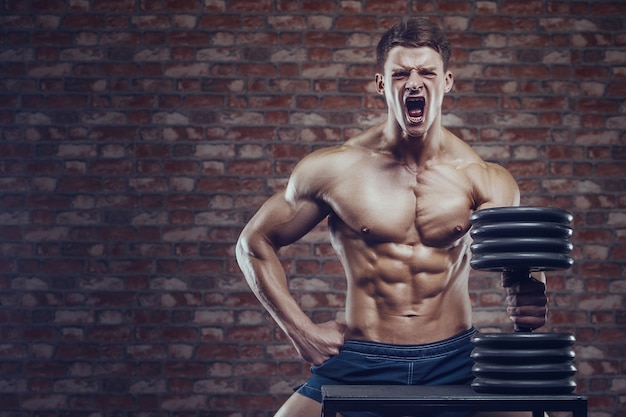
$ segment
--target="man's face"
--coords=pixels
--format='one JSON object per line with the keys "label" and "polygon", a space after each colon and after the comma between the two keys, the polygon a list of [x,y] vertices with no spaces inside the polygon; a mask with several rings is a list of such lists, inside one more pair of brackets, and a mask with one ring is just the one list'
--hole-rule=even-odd
{"label": "man's face", "polygon": [[442,58],[438,52],[428,47],[413,47],[395,46],[389,52],[384,68],[384,74],[376,74],[377,91],[385,97],[389,110],[395,119],[400,128],[410,136],[423,137],[433,124],[440,122],[442,105],[444,94],[451,90],[453,83],[452,74],[448,71],[444,71]]}

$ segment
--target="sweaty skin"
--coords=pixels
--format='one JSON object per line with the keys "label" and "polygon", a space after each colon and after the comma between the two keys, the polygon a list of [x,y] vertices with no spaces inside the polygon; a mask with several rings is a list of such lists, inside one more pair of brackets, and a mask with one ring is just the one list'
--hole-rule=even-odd
{"label": "sweaty skin", "polygon": [[[469,217],[477,209],[519,205],[519,189],[512,176],[500,166],[483,161],[466,143],[441,126],[441,102],[453,84],[452,74],[444,69],[440,53],[428,47],[412,48],[397,46],[390,50],[383,74],[376,74],[376,87],[388,104],[388,120],[337,146],[319,150],[307,156],[295,167],[285,190],[270,198],[244,228],[237,246],[237,258],[251,289],[290,339],[302,358],[312,364],[320,364],[338,353],[345,339],[358,339],[396,344],[419,344],[439,341],[471,328],[472,322],[468,285],[470,252]],[[303,312],[289,292],[287,278],[277,255],[279,249],[298,240],[326,217],[329,223],[332,244],[345,270],[347,285],[345,324],[334,321],[316,324]],[[509,298],[515,302],[510,311],[513,321],[537,328],[545,322],[545,307],[538,306],[536,291],[543,290],[543,283],[538,281],[540,288],[527,288],[526,284],[509,284]],[[295,393],[277,415],[319,416],[319,404]],[[407,103],[412,100],[421,103],[417,109]]]}

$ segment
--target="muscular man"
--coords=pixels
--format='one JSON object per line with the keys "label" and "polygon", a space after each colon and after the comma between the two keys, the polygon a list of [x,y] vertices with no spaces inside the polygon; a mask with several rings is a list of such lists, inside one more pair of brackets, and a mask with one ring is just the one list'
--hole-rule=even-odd
{"label": "muscular man", "polygon": [[[388,120],[346,141],[343,145],[319,150],[305,157],[295,168],[285,190],[270,198],[244,228],[237,245],[237,258],[250,287],[293,344],[300,356],[313,365],[311,378],[282,406],[276,416],[320,416],[321,384],[467,384],[472,380],[469,338],[474,333],[468,287],[470,253],[469,218],[475,209],[519,205],[519,188],[510,174],[503,167],[483,161],[472,148],[441,125],[441,103],[454,84],[448,65],[450,45],[437,26],[422,18],[395,25],[382,38],[377,49],[380,72],[375,75],[376,90],[387,100]],[[301,309],[289,292],[287,277],[276,254],[279,249],[296,241],[328,217],[332,244],[344,268],[347,281],[345,322],[314,323]],[[545,323],[546,307],[544,276],[519,282],[502,281],[508,288],[509,313],[515,324],[536,329]]]}

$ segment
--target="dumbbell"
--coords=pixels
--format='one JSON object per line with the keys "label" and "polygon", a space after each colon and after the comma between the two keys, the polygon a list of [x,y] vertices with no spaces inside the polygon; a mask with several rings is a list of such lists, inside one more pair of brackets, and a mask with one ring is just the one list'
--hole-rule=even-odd
{"label": "dumbbell", "polygon": [[[567,210],[539,207],[504,207],[478,210],[469,218],[472,224],[471,235],[473,242],[470,248],[472,253],[471,267],[477,270],[505,272],[515,280],[529,279],[531,272],[567,269],[572,266],[573,260],[570,255],[573,246],[569,239],[573,233],[570,224],[573,217]],[[576,371],[572,362],[575,356],[572,347],[575,340],[573,335],[560,333],[532,333],[531,329],[515,326],[515,333],[476,334],[473,338],[474,380],[471,386],[478,392],[488,393],[559,394],[571,393],[576,386],[572,378]]]}

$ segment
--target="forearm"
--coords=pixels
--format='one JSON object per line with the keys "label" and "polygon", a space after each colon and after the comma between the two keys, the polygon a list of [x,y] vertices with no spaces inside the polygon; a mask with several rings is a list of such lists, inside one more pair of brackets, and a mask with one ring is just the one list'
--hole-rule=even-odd
{"label": "forearm", "polygon": [[267,311],[290,339],[298,338],[303,329],[312,323],[310,319],[302,310],[289,291],[287,277],[273,246],[261,238],[251,239],[242,234],[237,244],[236,251],[237,260],[247,282],[253,292]]}
{"label": "forearm", "polygon": [[328,208],[315,198],[299,195],[297,186],[292,186],[289,199],[283,191],[271,197],[260,209],[245,227],[237,243],[236,254],[239,265],[251,289],[269,313],[292,342],[301,357],[310,363],[319,364],[338,352],[343,343],[344,325],[333,320],[320,324],[315,324],[302,310],[290,292],[287,277],[277,254],[279,248],[297,241],[329,214]]}

